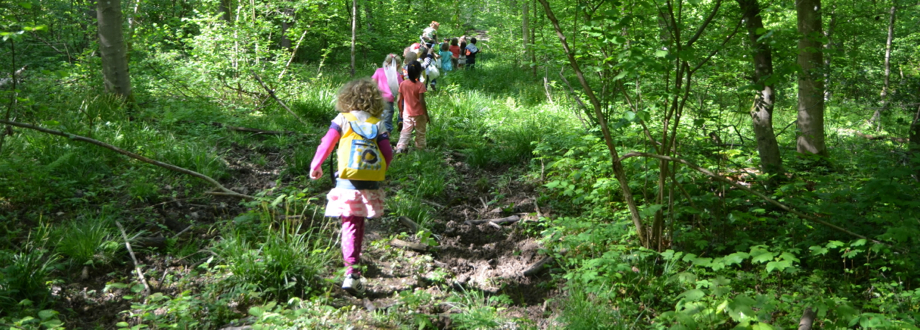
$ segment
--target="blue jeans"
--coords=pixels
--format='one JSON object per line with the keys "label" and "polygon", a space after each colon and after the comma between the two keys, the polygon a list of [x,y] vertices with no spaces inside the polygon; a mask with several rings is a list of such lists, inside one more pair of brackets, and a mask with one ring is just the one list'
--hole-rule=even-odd
{"label": "blue jeans", "polygon": [[386,128],[392,135],[393,129],[394,102],[388,102],[384,101],[384,108],[381,120],[383,120]]}

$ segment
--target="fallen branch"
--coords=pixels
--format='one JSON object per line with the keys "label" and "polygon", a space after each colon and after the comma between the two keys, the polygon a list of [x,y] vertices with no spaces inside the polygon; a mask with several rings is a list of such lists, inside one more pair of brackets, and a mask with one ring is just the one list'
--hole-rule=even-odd
{"label": "fallen branch", "polygon": [[273,98],[284,108],[292,115],[302,123],[306,126],[310,125],[299,116],[290,109],[283,101],[278,98],[274,92],[274,90],[269,88],[255,72],[252,73],[255,78],[260,84],[269,94]]}
{"label": "fallen branch", "polygon": [[417,233],[420,227],[419,225],[410,219],[404,216],[401,216],[397,219],[399,219],[401,223],[402,223],[411,230],[412,234],[413,234]]}
{"label": "fallen branch", "polygon": [[278,78],[279,82],[281,79],[285,74],[287,69],[292,62],[295,57],[296,54],[303,39],[309,30],[305,30],[302,34],[294,48],[292,52],[290,57],[281,73],[279,74]]}
{"label": "fallen branch", "polygon": [[619,160],[622,161],[628,158],[635,157],[644,157],[653,158],[680,163],[688,167],[715,179],[726,183],[736,188],[746,191],[759,197],[767,202],[795,215],[807,220],[824,225],[830,228],[849,235],[871,241],[878,244],[887,244],[856,233],[806,214],[795,210],[761,193],[744,186],[722,176],[713,173],[685,160],[671,157],[653,154],[636,152],[632,152],[622,156]]}
{"label": "fallen branch", "polygon": [[505,223],[513,223],[519,221],[521,218],[517,215],[513,215],[505,218],[492,219],[480,220],[468,220],[463,223],[469,225],[476,225],[486,223],[500,224]]}
{"label": "fallen branch", "polygon": [[530,276],[534,275],[538,273],[542,270],[544,265],[552,261],[554,257],[548,256],[546,256],[541,260],[524,271],[523,274],[525,276]]}
{"label": "fallen branch", "polygon": [[125,242],[126,247],[133,261],[135,266],[135,270],[140,282],[144,285],[146,293],[151,293],[150,287],[145,278],[142,271],[140,270],[140,266],[137,260],[130,244],[129,240],[123,227],[117,220],[115,223],[119,229],[123,238]]}
{"label": "fallen branch", "polygon": [[437,248],[425,244],[408,242],[397,239],[390,240],[390,245],[395,247],[406,248],[416,251],[421,252],[426,252],[430,249],[435,249]]}
{"label": "fallen branch", "polygon": [[155,160],[127,151],[106,143],[93,139],[60,131],[47,129],[33,125],[6,120],[0,120],[0,123],[34,130],[75,140],[89,143],[112,150],[116,152],[143,162],[165,168],[173,171],[190,175],[201,179],[215,186],[221,192],[209,192],[214,195],[228,196],[253,200],[255,197],[235,192],[225,187],[212,178],[203,174],[173,165]]}

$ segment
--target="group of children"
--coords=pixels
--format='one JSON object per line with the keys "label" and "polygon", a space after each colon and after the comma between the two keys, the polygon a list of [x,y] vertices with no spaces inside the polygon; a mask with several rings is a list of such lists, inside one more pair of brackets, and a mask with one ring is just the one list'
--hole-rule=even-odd
{"label": "group of children", "polygon": [[346,269],[342,288],[354,294],[364,292],[360,269],[355,267],[360,261],[364,232],[365,219],[382,216],[385,195],[381,185],[394,153],[390,143],[390,132],[394,130],[393,120],[394,110],[399,109],[400,134],[395,153],[406,152],[411,134],[415,131],[415,147],[423,150],[426,146],[426,128],[430,118],[424,95],[428,84],[436,92],[436,79],[440,74],[438,69],[445,71],[465,68],[474,69],[476,55],[481,51],[476,46],[477,39],[472,37],[468,46],[464,37],[449,39],[438,45],[440,52],[432,50],[439,24],[433,21],[421,36],[422,42],[405,48],[403,63],[396,54],[387,54],[381,68],[377,69],[371,79],[359,79],[346,84],[338,91],[336,109],[340,114],[335,117],[317,149],[310,170],[310,177],[315,180],[323,176],[322,164],[337,144],[337,165],[335,187],[328,193],[325,216],[341,218],[342,224],[341,233],[343,258]]}

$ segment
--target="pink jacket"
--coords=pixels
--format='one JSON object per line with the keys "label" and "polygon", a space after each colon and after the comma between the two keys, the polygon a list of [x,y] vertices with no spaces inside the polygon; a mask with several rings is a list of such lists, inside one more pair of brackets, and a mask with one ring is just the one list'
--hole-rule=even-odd
{"label": "pink jacket", "polygon": [[[383,68],[378,68],[371,78],[377,82],[378,88],[381,92],[381,95],[386,102],[394,102],[394,96],[390,90],[387,81],[386,75]],[[403,81],[402,75],[400,74],[398,69],[397,71],[397,85]]]}

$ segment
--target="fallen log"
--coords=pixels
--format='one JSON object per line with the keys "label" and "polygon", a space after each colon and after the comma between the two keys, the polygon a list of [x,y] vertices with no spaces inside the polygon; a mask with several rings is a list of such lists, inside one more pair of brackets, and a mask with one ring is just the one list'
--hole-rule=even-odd
{"label": "fallen log", "polygon": [[464,224],[471,225],[476,225],[486,223],[502,224],[505,223],[513,223],[522,219],[517,215],[513,215],[505,218],[492,219],[478,220],[468,220],[464,222]]}
{"label": "fallen log", "polygon": [[529,268],[524,271],[523,274],[525,276],[530,276],[534,275],[538,273],[542,270],[544,265],[552,261],[554,257],[548,256],[547,256]]}
{"label": "fallen log", "polygon": [[401,216],[397,219],[399,219],[401,223],[410,229],[412,234],[414,234],[418,232],[420,226],[416,223],[410,219],[404,216]]}

